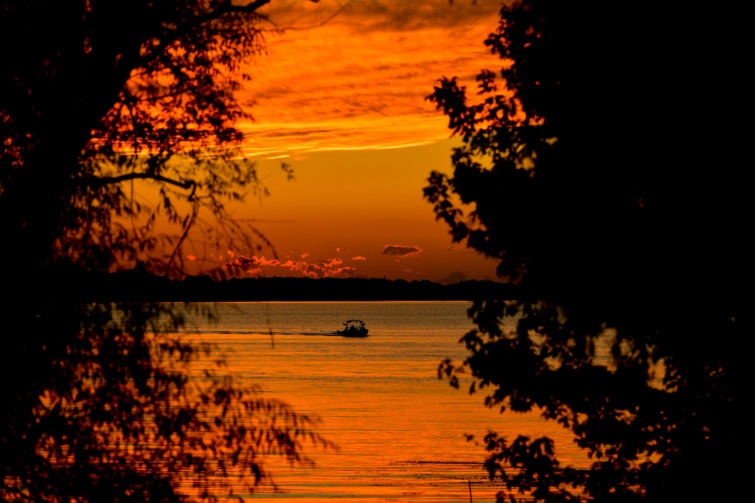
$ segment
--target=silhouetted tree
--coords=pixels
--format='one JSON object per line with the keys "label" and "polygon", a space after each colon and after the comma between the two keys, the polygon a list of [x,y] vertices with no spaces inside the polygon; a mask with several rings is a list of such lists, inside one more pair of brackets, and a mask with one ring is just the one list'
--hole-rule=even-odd
{"label": "silhouetted tree", "polygon": [[439,217],[449,224],[453,239],[498,260],[498,274],[518,287],[518,302],[477,301],[469,311],[478,328],[461,339],[471,353],[462,363],[443,361],[438,372],[458,388],[463,372],[471,372],[471,392],[486,392],[486,405],[512,411],[535,411],[573,431],[575,441],[595,460],[588,471],[560,467],[551,439],[509,438],[491,431],[486,438],[488,474],[507,481],[499,500],[532,497],[538,501],[729,501],[744,481],[742,460],[749,454],[742,406],[744,293],[748,287],[747,205],[743,147],[749,109],[743,97],[744,35],[741,13],[677,6],[522,0],[501,7],[499,28],[484,42],[503,62],[499,71],[484,70],[477,76],[478,98],[472,103],[456,78],[442,78],[429,99],[449,117],[449,126],[463,143],[452,152],[453,175],[433,171],[424,193]]}
{"label": "silhouetted tree", "polygon": [[[228,218],[223,202],[241,199],[247,192],[261,190],[252,163],[239,157],[237,147],[243,135],[234,125],[248,114],[235,95],[247,74],[252,58],[263,49],[263,17],[256,11],[270,0],[242,1],[198,0],[130,3],[128,8],[107,2],[83,2],[74,6],[40,0],[12,0],[4,2],[1,31],[3,73],[0,77],[0,131],[4,140],[0,173],[3,190],[4,219],[4,232],[23,232],[22,238],[42,241],[28,249],[57,260],[64,258],[91,268],[133,268],[138,261],[154,272],[181,275],[180,262],[189,251],[201,257],[201,250],[181,250],[192,230],[203,224],[202,209],[215,219],[203,239],[227,240],[223,244],[249,248],[253,230]],[[177,238],[155,232],[156,221],[162,216],[178,226]],[[55,242],[55,254],[50,257],[46,240]],[[150,190],[133,191],[139,182]]]}
{"label": "silhouetted tree", "polygon": [[[176,276],[184,273],[182,260],[192,236],[239,250],[266,244],[253,228],[228,218],[224,204],[265,188],[257,183],[253,164],[236,156],[241,134],[234,125],[247,114],[235,96],[251,58],[263,49],[264,18],[258,10],[270,0],[79,1],[7,0],[0,6],[0,219],[2,283],[6,296],[0,308],[3,347],[0,362],[0,501],[205,501],[241,491],[246,494],[271,478],[265,460],[268,455],[306,464],[303,445],[328,446],[313,430],[314,419],[296,413],[285,404],[259,395],[258,390],[242,388],[213,369],[206,348],[176,338],[191,307],[163,304],[118,304],[76,296],[73,284],[83,272],[133,270]],[[178,227],[172,232],[157,229],[161,215]]]}

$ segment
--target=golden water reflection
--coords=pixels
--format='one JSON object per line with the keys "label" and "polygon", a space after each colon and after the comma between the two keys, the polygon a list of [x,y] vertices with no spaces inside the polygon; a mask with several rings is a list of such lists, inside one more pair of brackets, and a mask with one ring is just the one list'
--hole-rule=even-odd
{"label": "golden water reflection", "polygon": [[[290,502],[313,499],[324,502],[351,500],[383,502],[396,501],[461,503],[470,501],[470,487],[474,502],[494,501],[500,484],[490,482],[482,464],[486,452],[480,444],[487,430],[493,429],[512,440],[520,433],[535,437],[547,435],[555,439],[558,457],[573,466],[587,466],[586,456],[576,448],[566,430],[556,424],[542,420],[537,414],[500,414],[483,406],[483,395],[468,395],[465,389],[455,390],[437,376],[437,368],[442,357],[462,358],[465,351],[456,343],[468,323],[464,315],[465,302],[440,307],[453,310],[459,319],[453,324],[443,320],[430,332],[387,322],[382,326],[372,322],[370,338],[358,339],[326,336],[327,327],[311,329],[306,335],[290,320],[277,327],[275,308],[265,307],[267,333],[260,327],[235,325],[231,328],[192,335],[195,340],[210,341],[226,354],[227,370],[243,384],[262,386],[266,397],[280,399],[290,404],[298,412],[319,417],[318,433],[338,445],[338,450],[309,451],[317,465],[313,467],[291,467],[281,460],[273,458],[267,464],[278,486],[259,488],[254,499]],[[467,435],[474,435],[474,441],[467,441]]]}

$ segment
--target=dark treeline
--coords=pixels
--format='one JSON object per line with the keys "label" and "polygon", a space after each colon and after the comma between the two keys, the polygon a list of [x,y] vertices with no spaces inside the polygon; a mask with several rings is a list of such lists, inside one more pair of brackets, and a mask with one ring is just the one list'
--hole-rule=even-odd
{"label": "dark treeline", "polygon": [[302,277],[234,278],[219,281],[207,276],[190,276],[180,280],[140,273],[124,273],[114,274],[100,273],[69,281],[64,279],[54,282],[58,285],[45,293],[54,296],[75,296],[83,300],[94,299],[133,302],[166,302],[170,301],[191,302],[234,301],[322,301],[377,300],[472,300],[481,298],[511,299],[517,294],[513,285],[491,281],[468,280],[447,285],[425,280],[410,281],[375,278],[323,278],[317,279]]}

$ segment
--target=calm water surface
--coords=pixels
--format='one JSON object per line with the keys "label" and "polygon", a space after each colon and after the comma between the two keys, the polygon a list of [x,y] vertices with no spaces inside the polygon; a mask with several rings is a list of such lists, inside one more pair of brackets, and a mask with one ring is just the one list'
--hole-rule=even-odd
{"label": "calm water surface", "polygon": [[[267,395],[291,404],[298,412],[317,415],[321,420],[317,431],[340,447],[337,452],[309,451],[316,461],[316,467],[279,468],[273,473],[281,491],[255,493],[255,500],[284,502],[316,499],[321,502],[340,501],[385,502],[470,502],[469,484],[474,502],[493,502],[498,488],[489,481],[481,465],[486,453],[478,443],[491,428],[512,439],[521,432],[535,437],[546,433],[557,440],[557,454],[577,465],[586,462],[563,430],[533,415],[502,415],[483,406],[483,394],[469,396],[464,385],[457,391],[436,376],[438,364],[444,358],[463,359],[467,352],[457,340],[474,326],[466,316],[467,302],[285,302],[213,304],[220,317],[216,324],[194,319],[187,328],[190,337],[213,343],[225,354],[230,372],[245,383],[261,386]],[[370,331],[365,339],[345,338],[333,334],[346,319],[363,319]],[[475,434],[475,441],[467,442],[465,435]]]}

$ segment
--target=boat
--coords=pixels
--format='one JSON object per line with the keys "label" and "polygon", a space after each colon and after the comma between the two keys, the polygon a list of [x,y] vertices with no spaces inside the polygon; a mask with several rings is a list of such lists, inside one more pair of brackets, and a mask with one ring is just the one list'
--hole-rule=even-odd
{"label": "boat", "polygon": [[336,333],[345,337],[366,337],[368,334],[368,330],[365,326],[365,323],[361,320],[355,319],[351,319],[343,323],[344,327],[342,330],[337,330]]}

